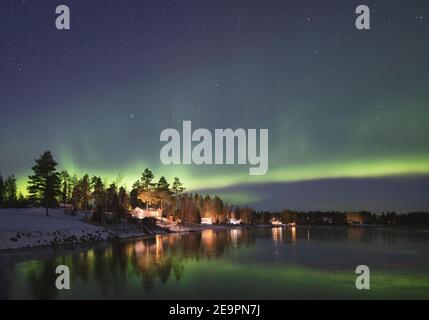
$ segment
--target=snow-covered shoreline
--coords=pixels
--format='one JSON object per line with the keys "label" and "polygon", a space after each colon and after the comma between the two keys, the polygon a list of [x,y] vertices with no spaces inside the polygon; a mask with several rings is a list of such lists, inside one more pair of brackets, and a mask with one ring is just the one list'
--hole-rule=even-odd
{"label": "snow-covered shoreline", "polygon": [[81,243],[105,241],[115,239],[129,239],[152,236],[159,234],[166,234],[167,232],[176,233],[196,232],[208,229],[222,230],[232,228],[227,226],[203,225],[181,225],[161,223],[157,225],[161,228],[154,230],[143,230],[137,226],[130,224],[105,227],[89,223],[84,221],[86,217],[85,213],[79,213],[76,215],[66,215],[63,210],[55,209],[49,209],[49,216],[45,216],[45,208],[33,208],[29,209],[0,209],[0,251],[27,248],[49,246],[51,247],[73,245]]}
{"label": "snow-covered shoreline", "polygon": [[49,246],[71,245],[86,242],[93,242],[109,240],[116,238],[130,238],[144,236],[148,234],[138,230],[117,230],[91,224],[84,221],[85,215],[81,213],[75,216],[66,215],[63,210],[49,210],[49,216],[45,216],[45,210],[42,208],[33,208],[29,209],[0,209],[0,250],[9,250],[34,247]]}

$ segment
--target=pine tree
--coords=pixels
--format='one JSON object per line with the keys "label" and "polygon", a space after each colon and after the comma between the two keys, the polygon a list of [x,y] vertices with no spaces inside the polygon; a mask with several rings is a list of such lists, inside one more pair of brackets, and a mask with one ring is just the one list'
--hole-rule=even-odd
{"label": "pine tree", "polygon": [[162,176],[159,180],[157,184],[156,185],[156,191],[159,192],[164,191],[168,192],[170,191],[169,186],[169,184],[164,176]]}
{"label": "pine tree", "polygon": [[203,215],[206,219],[207,218],[215,219],[215,214],[213,208],[213,203],[211,198],[208,194],[204,197],[203,204],[203,209],[202,207]]}
{"label": "pine tree", "polygon": [[171,190],[171,192],[176,196],[173,198],[174,206],[174,212],[176,213],[178,209],[179,199],[182,195],[182,194],[185,189],[183,186],[183,184],[178,177],[175,177],[174,180]]}
{"label": "pine tree", "polygon": [[93,191],[91,195],[93,200],[94,200],[94,219],[98,222],[102,222],[100,223],[104,224],[104,212],[106,205],[106,196],[105,187],[103,182],[101,178],[95,176],[91,178],[91,182],[92,188]]}
{"label": "pine tree", "polygon": [[139,207],[139,201],[138,197],[139,195],[139,191],[141,188],[140,181],[138,180],[133,184],[132,189],[130,193],[130,205],[132,209]]}
{"label": "pine tree", "polygon": [[69,203],[71,196],[71,192],[70,177],[69,173],[65,170],[60,173],[62,187],[61,194],[61,202],[64,204]]}
{"label": "pine tree", "polygon": [[161,204],[161,211],[163,211],[163,204],[170,199],[171,195],[171,192],[169,188],[169,184],[164,176],[162,176],[156,185],[156,195],[159,200]]}
{"label": "pine tree", "polygon": [[112,183],[106,191],[106,197],[107,211],[110,212],[114,214],[115,222],[118,222],[118,215],[120,211],[119,200],[119,198],[116,185]]}
{"label": "pine tree", "polygon": [[121,213],[123,213],[128,209],[129,205],[129,198],[125,188],[121,186],[119,189],[119,195],[118,193],[119,201],[119,205]]}
{"label": "pine tree", "polygon": [[183,186],[183,184],[178,177],[175,177],[174,180],[171,191],[178,197],[182,194],[185,189]]}
{"label": "pine tree", "polygon": [[8,207],[15,207],[17,204],[17,188],[16,181],[17,181],[14,175],[13,174],[7,178],[4,184],[4,189],[5,201]]}
{"label": "pine tree", "polygon": [[24,208],[26,205],[26,200],[24,196],[21,192],[19,192],[17,200],[17,207],[20,208]]}
{"label": "pine tree", "polygon": [[143,173],[141,179],[141,186],[143,189],[143,191],[149,191],[153,188],[154,184],[153,185],[152,181],[154,177],[153,173],[147,168],[146,168]]}
{"label": "pine tree", "polygon": [[226,218],[224,215],[224,204],[222,200],[216,195],[213,200],[213,207],[214,213],[218,222],[224,222]]}
{"label": "pine tree", "polygon": [[90,198],[90,180],[88,174],[85,174],[80,182],[80,190],[81,202],[80,206],[83,211],[88,211],[89,202]]}
{"label": "pine tree", "polygon": [[59,174],[56,170],[57,163],[53,158],[50,152],[46,151],[39,159],[35,159],[36,165],[32,167],[34,174],[29,177],[28,185],[27,189],[31,199],[36,201],[46,208],[46,214],[48,217],[48,209],[56,206],[57,202],[57,198],[61,193],[60,191],[61,183]]}
{"label": "pine tree", "polygon": [[81,209],[80,204],[81,206],[81,193],[79,184],[77,184],[73,186],[71,198],[72,208],[75,211],[77,211]]}

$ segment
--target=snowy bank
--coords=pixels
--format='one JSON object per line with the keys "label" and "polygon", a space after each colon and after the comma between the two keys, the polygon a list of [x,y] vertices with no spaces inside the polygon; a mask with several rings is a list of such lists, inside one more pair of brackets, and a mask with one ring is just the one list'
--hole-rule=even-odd
{"label": "snowy bank", "polygon": [[45,209],[41,208],[34,208],[30,209],[0,209],[0,250],[9,249],[15,249],[28,247],[45,246],[52,246],[64,244],[71,244],[81,242],[107,240],[112,238],[116,235],[108,229],[98,226],[92,225],[83,221],[83,215],[72,216],[64,214],[63,210],[49,210],[49,216],[45,216]]}
{"label": "snowy bank", "polygon": [[155,228],[150,228],[129,223],[114,225],[106,227],[98,226],[84,221],[85,213],[79,213],[76,215],[66,215],[63,210],[59,210],[49,209],[49,216],[45,216],[45,208],[32,208],[30,209],[0,209],[0,250],[45,246],[71,245],[83,242],[92,242],[105,240],[109,240],[114,238],[125,239],[138,238],[144,236],[159,234],[164,234],[170,232],[174,233],[195,232],[201,231],[207,229],[222,230],[235,228],[238,226],[210,225],[194,225],[170,223],[162,220],[158,221]]}

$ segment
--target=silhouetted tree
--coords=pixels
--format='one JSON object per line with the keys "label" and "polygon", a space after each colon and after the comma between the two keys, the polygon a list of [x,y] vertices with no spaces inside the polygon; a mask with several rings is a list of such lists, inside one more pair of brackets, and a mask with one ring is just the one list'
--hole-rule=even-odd
{"label": "silhouetted tree", "polygon": [[46,215],[48,215],[48,208],[53,208],[57,202],[56,197],[60,195],[60,178],[56,168],[57,164],[54,160],[50,152],[46,151],[40,158],[35,160],[36,164],[32,169],[34,174],[29,176],[28,186],[27,188],[31,199],[39,203],[46,208]]}
{"label": "silhouetted tree", "polygon": [[129,205],[129,198],[125,188],[121,186],[119,189],[118,198],[119,196],[119,204],[120,212],[121,214],[125,213],[128,209]]}
{"label": "silhouetted tree", "polygon": [[17,181],[14,175],[13,174],[9,176],[8,177],[4,183],[4,196],[6,204],[9,207],[16,207],[17,205]]}
{"label": "silhouetted tree", "polygon": [[162,176],[156,185],[156,196],[160,202],[161,204],[161,211],[163,210],[163,206],[165,203],[165,202],[169,200],[171,196],[171,192],[169,188],[169,184],[164,176]]}
{"label": "silhouetted tree", "polygon": [[130,205],[132,209],[142,206],[142,202],[139,198],[139,194],[142,189],[141,185],[140,180],[137,180],[133,185],[130,194]]}
{"label": "silhouetted tree", "polygon": [[60,172],[61,184],[61,189],[62,187],[61,194],[61,202],[65,204],[70,202],[71,198],[71,186],[70,177],[69,173],[65,170],[64,170]]}
{"label": "silhouetted tree", "polygon": [[143,173],[141,179],[141,187],[143,190],[144,191],[149,191],[153,188],[154,184],[153,185],[152,181],[154,177],[153,173],[147,168],[146,168]]}
{"label": "silhouetted tree", "polygon": [[116,220],[118,214],[120,213],[119,200],[117,189],[116,185],[112,183],[106,191],[106,210],[114,214]]}
{"label": "silhouetted tree", "polygon": [[93,176],[91,179],[92,190],[93,190],[91,195],[94,203],[94,214],[93,219],[98,222],[104,224],[104,212],[106,205],[106,193],[104,184],[101,178],[99,177]]}
{"label": "silhouetted tree", "polygon": [[172,186],[171,190],[173,194],[177,197],[178,197],[182,194],[185,189],[183,186],[183,184],[178,177],[175,177]]}
{"label": "silhouetted tree", "polygon": [[80,206],[82,210],[87,211],[88,211],[88,209],[90,197],[91,190],[90,189],[90,182],[89,175],[87,174],[85,174],[81,180],[80,183],[80,188],[81,204]]}

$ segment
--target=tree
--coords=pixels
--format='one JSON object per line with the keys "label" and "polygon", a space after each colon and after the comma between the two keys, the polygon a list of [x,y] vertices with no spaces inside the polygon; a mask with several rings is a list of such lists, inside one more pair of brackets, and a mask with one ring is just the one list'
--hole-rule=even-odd
{"label": "tree", "polygon": [[104,183],[100,177],[93,176],[91,179],[92,193],[91,195],[94,202],[94,220],[103,224],[104,224],[104,212],[106,205],[106,195]]}
{"label": "tree", "polygon": [[179,199],[185,189],[183,186],[183,184],[178,177],[175,177],[174,180],[171,190],[171,191],[175,196],[173,199],[174,205],[174,211],[176,212],[178,208],[178,205]]}
{"label": "tree", "polygon": [[169,188],[169,184],[164,176],[162,176],[156,185],[156,195],[159,200],[161,204],[161,211],[163,211],[163,203],[168,200],[169,200],[171,196],[171,192]]}
{"label": "tree", "polygon": [[169,192],[170,190],[169,188],[169,184],[164,176],[162,176],[159,180],[157,184],[156,185],[156,191],[158,192],[165,191]]}
{"label": "tree", "polygon": [[187,195],[189,194],[184,194],[180,202],[180,207],[177,214],[178,218],[179,218],[184,222],[193,224],[194,223],[200,223],[201,219],[200,215],[200,211],[197,206],[192,196]]}
{"label": "tree", "polygon": [[46,214],[48,217],[48,208],[56,207],[57,201],[56,197],[61,194],[60,190],[61,184],[60,177],[56,169],[57,163],[54,159],[50,151],[46,151],[39,159],[35,159],[36,165],[32,169],[34,174],[29,176],[28,186],[27,188],[31,199],[39,203],[46,208]]}
{"label": "tree", "polygon": [[73,186],[72,191],[71,200],[72,208],[75,212],[76,211],[80,210],[81,198],[81,193],[79,184],[77,184]]}
{"label": "tree", "polygon": [[125,213],[129,206],[129,198],[125,188],[121,186],[119,189],[118,198],[119,196],[119,205],[121,213]]}
{"label": "tree", "polygon": [[80,182],[80,190],[81,202],[80,206],[82,210],[87,211],[88,211],[89,202],[90,198],[90,180],[88,174],[85,174]]}
{"label": "tree", "polygon": [[206,218],[208,218],[215,219],[216,217],[213,208],[213,203],[210,196],[208,195],[207,194],[204,198],[202,208],[202,216]]}
{"label": "tree", "polygon": [[17,181],[14,175],[12,173],[12,175],[8,177],[4,183],[4,200],[6,203],[8,207],[15,207],[17,204],[17,188],[16,181]]}
{"label": "tree", "polygon": [[17,207],[20,208],[24,208],[26,205],[26,200],[24,196],[21,192],[19,192],[17,200]]}
{"label": "tree", "polygon": [[149,205],[152,205],[153,203],[157,203],[158,199],[157,194],[155,191],[140,191],[138,194],[137,199],[141,201],[146,204],[146,208],[147,210],[149,209]]}
{"label": "tree", "polygon": [[144,191],[149,191],[153,188],[154,184],[153,185],[152,181],[154,177],[153,173],[147,168],[146,168],[143,173],[141,179],[141,187],[142,187]]}
{"label": "tree", "polygon": [[65,169],[63,172],[62,170],[60,174],[61,182],[61,188],[62,186],[61,195],[61,202],[64,204],[68,203],[71,199],[71,190],[72,192],[71,185],[70,176],[68,172]]}
{"label": "tree", "polygon": [[219,222],[223,222],[226,220],[226,216],[224,215],[225,211],[224,204],[220,197],[216,195],[213,200],[212,203],[214,213],[217,221]]}
{"label": "tree", "polygon": [[132,209],[139,207],[139,193],[141,188],[140,181],[138,180],[133,184],[132,189],[130,193],[130,205]]}
{"label": "tree", "polygon": [[106,191],[106,203],[107,211],[114,214],[115,221],[117,222],[118,215],[120,212],[119,202],[119,198],[116,185],[112,183]]}
{"label": "tree", "polygon": [[171,191],[178,197],[182,194],[185,189],[183,186],[183,184],[178,177],[175,177],[174,180]]}

